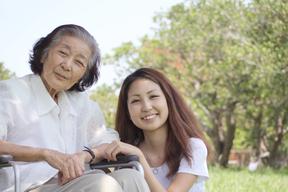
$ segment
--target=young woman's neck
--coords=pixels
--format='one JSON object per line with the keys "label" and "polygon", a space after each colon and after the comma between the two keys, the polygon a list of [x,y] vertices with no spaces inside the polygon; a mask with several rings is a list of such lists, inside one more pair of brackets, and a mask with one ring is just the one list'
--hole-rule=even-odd
{"label": "young woman's neck", "polygon": [[150,151],[163,151],[166,145],[167,133],[167,129],[162,129],[155,132],[145,131],[144,134],[144,140],[142,144],[143,148],[144,148]]}
{"label": "young woman's neck", "polygon": [[167,135],[167,129],[164,129],[164,132],[162,129],[161,131],[159,130],[156,132],[144,132],[144,140],[142,144],[141,143],[140,148],[144,155],[148,163],[151,167],[158,167],[162,165],[165,161],[165,151]]}

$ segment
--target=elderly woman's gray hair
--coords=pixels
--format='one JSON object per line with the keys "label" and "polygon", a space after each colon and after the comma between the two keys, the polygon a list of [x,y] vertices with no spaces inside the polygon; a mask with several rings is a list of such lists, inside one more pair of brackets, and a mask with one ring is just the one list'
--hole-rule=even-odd
{"label": "elderly woman's gray hair", "polygon": [[82,27],[77,25],[72,24],[62,25],[56,28],[50,33],[45,37],[40,38],[35,44],[29,58],[30,67],[33,73],[41,75],[43,68],[43,64],[41,61],[42,58],[47,58],[50,48],[56,44],[64,36],[70,36],[78,38],[84,41],[89,47],[91,51],[91,55],[89,59],[88,66],[84,75],[80,80],[69,89],[69,91],[74,90],[79,91],[83,91],[94,84],[98,80],[99,76],[99,68],[101,59],[100,52],[98,45],[96,41],[92,35],[86,30]]}

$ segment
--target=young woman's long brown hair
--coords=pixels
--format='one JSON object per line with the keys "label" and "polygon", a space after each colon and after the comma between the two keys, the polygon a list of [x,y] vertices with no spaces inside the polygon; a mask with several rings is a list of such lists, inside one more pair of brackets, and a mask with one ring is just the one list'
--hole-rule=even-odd
{"label": "young woman's long brown hair", "polygon": [[206,143],[202,132],[194,114],[189,108],[181,96],[172,84],[163,74],[156,70],[151,68],[140,68],[128,76],[127,76],[122,85],[119,96],[116,117],[116,129],[119,133],[121,141],[137,146],[138,146],[143,142],[144,138],[143,131],[134,125],[130,118],[127,101],[128,99],[128,92],[131,84],[138,79],[148,79],[159,85],[163,92],[166,98],[169,112],[167,121],[168,133],[165,151],[165,160],[169,168],[169,172],[167,176],[173,176],[177,171],[179,167],[181,159],[184,157],[188,160],[191,155],[191,151],[189,143],[189,139],[192,137],[200,138]]}

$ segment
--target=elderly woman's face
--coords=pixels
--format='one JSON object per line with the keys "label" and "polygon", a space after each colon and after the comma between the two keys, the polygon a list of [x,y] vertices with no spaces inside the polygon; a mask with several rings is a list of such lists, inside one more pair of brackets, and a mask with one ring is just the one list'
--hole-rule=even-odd
{"label": "elderly woman's face", "polygon": [[88,45],[82,40],[75,37],[69,36],[63,36],[55,45],[51,47],[46,58],[42,58],[43,68],[41,76],[49,92],[51,90],[58,92],[63,90],[67,90],[73,86],[77,82],[81,79],[85,72],[88,66],[88,62],[91,54],[91,51]]}

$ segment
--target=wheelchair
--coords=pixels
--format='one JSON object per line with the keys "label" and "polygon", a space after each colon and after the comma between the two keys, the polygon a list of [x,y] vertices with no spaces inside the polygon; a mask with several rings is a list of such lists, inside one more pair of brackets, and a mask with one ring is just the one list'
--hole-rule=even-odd
{"label": "wheelchair", "polygon": [[[92,172],[95,169],[100,169],[106,171],[104,172],[109,172],[123,168],[130,168],[134,169],[138,171],[142,174],[144,175],[144,171],[142,165],[140,164],[138,156],[132,155],[125,155],[119,154],[121,155],[117,155],[117,161],[111,161],[103,160],[97,163],[89,165],[90,169],[86,173]],[[7,155],[4,155],[0,156],[0,169],[9,167],[13,169],[14,175],[14,191],[17,192],[21,192],[20,181],[20,173],[16,162],[15,160],[14,162],[12,157]]]}

